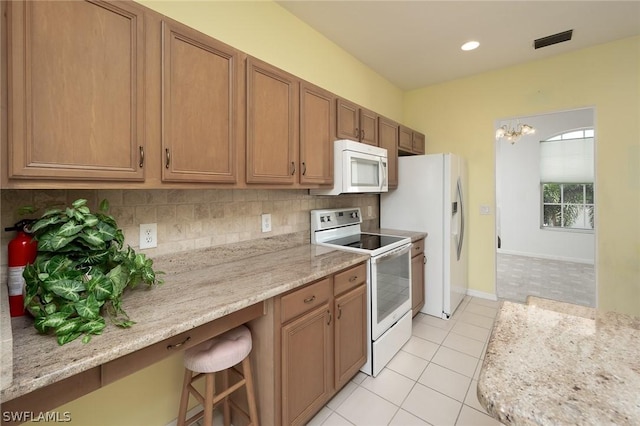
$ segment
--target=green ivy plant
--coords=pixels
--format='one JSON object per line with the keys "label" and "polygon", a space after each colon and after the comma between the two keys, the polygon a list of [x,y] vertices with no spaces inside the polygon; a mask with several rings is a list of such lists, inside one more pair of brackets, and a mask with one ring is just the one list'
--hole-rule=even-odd
{"label": "green ivy plant", "polygon": [[115,325],[126,328],[134,324],[129,318],[122,306],[122,297],[125,290],[143,283],[149,286],[161,283],[152,267],[153,261],[142,254],[137,254],[130,246],[123,250],[124,236],[113,217],[107,214],[109,206],[106,199],[100,203],[100,212],[93,214],[87,206],[87,200],[79,199],[65,209],[52,209],[45,212],[40,219],[34,222],[29,229],[38,243],[38,254],[34,263],[26,266],[23,275],[26,281],[25,298],[25,308],[35,317],[34,326],[39,333],[55,333],[59,345],[69,343],[84,334],[83,343],[89,342],[92,336],[101,334],[106,325],[104,315],[108,315]]}

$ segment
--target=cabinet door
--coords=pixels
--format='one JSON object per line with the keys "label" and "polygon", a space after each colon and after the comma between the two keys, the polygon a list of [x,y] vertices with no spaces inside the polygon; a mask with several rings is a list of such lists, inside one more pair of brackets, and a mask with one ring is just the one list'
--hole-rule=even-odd
{"label": "cabinet door", "polygon": [[296,181],[297,164],[298,130],[298,90],[299,81],[293,76],[257,59],[249,57],[247,61],[247,147],[247,183],[292,184]]}
{"label": "cabinet door", "polygon": [[414,153],[419,154],[424,154],[425,152],[425,135],[418,132],[413,132],[412,146]]}
{"label": "cabinet door", "polygon": [[334,311],[336,316],[335,327],[335,386],[338,390],[351,379],[365,363],[367,358],[367,302],[366,285],[360,285],[354,289],[336,298]]}
{"label": "cabinet door", "polygon": [[406,127],[401,125],[399,128],[399,148],[410,153],[413,149],[413,131]]}
{"label": "cabinet door", "polygon": [[144,131],[143,127],[144,21],[142,9],[132,2],[117,3],[74,1],[8,1],[9,23],[8,136],[9,178],[52,178],[92,180],[143,180]]}
{"label": "cabinet door", "polygon": [[411,258],[412,286],[411,290],[412,304],[412,315],[415,316],[425,304],[425,293],[424,270],[426,261],[426,257],[421,253]]}
{"label": "cabinet door", "polygon": [[163,118],[162,125],[163,171],[162,176],[164,181],[236,182],[236,146],[237,134],[236,127],[238,96],[239,55],[236,50],[188,27],[172,21],[162,21],[163,75],[163,93],[162,98]]}
{"label": "cabinet door", "polygon": [[301,184],[333,184],[333,164],[334,154],[333,145],[335,130],[335,96],[329,92],[305,82],[301,82],[300,89],[300,165],[299,178]]}
{"label": "cabinet door", "polygon": [[349,139],[357,141],[360,141],[359,112],[359,107],[356,105],[344,99],[337,99],[337,111],[336,134],[338,139]]}
{"label": "cabinet door", "polygon": [[378,116],[375,112],[361,108],[360,111],[360,141],[369,145],[378,146],[378,122],[377,120]]}
{"label": "cabinet door", "polygon": [[332,393],[333,363],[332,327],[330,305],[326,303],[320,307],[284,325],[281,330],[282,344],[282,424],[286,425],[295,424],[304,424],[312,414],[324,405]]}
{"label": "cabinet door", "polygon": [[378,120],[378,127],[379,131],[378,135],[379,139],[379,146],[383,148],[387,149],[388,161],[388,185],[390,190],[398,187],[398,147],[399,127],[398,123],[380,116]]}

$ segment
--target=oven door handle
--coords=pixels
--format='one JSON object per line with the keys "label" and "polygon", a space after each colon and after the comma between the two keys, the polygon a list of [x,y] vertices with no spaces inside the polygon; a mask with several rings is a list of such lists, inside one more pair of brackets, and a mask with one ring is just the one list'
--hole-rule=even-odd
{"label": "oven door handle", "polygon": [[376,263],[378,263],[383,260],[387,260],[399,257],[409,252],[411,248],[411,244],[407,244],[391,251],[383,254],[379,256],[372,257],[371,260]]}

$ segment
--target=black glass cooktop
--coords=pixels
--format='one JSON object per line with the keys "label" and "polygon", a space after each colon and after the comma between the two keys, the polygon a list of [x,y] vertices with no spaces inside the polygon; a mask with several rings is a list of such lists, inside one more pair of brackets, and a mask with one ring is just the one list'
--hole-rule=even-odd
{"label": "black glass cooktop", "polygon": [[375,250],[397,242],[402,240],[405,238],[392,236],[362,233],[349,236],[328,241],[325,243],[348,247],[370,250]]}

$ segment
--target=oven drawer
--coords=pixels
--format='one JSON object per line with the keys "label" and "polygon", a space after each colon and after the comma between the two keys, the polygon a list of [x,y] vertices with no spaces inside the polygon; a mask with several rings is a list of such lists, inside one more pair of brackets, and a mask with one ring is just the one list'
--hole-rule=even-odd
{"label": "oven drawer", "polygon": [[315,283],[294,291],[293,292],[281,297],[280,301],[281,313],[281,322],[283,323],[317,307],[328,301],[332,296],[331,276]]}
{"label": "oven drawer", "polygon": [[420,239],[412,244],[411,252],[411,256],[412,258],[415,256],[420,254],[424,252],[425,239]]}
{"label": "oven drawer", "polygon": [[362,264],[339,273],[334,276],[334,294],[337,295],[353,288],[362,283],[366,282],[367,274],[366,264]]}

